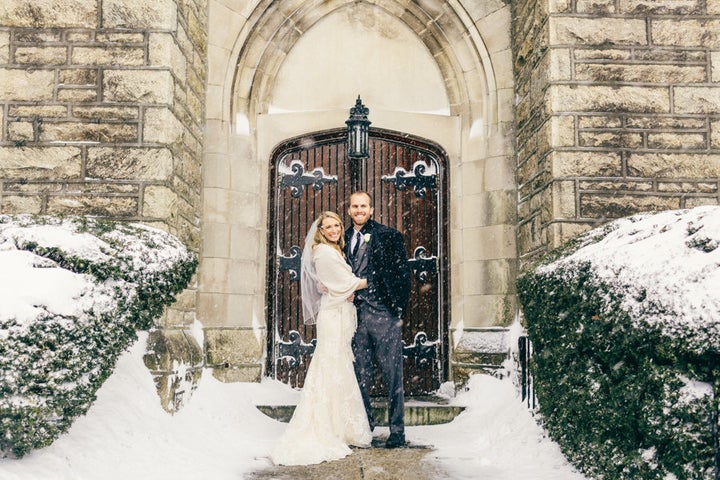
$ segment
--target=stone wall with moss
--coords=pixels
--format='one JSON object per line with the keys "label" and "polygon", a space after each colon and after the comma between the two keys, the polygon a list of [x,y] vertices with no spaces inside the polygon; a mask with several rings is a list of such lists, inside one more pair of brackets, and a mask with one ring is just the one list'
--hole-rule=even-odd
{"label": "stone wall with moss", "polygon": [[205,0],[181,2],[174,0],[4,0],[0,8],[0,213],[88,214],[117,219],[141,221],[169,231],[197,250],[200,242],[199,221],[206,65],[207,7]]}
{"label": "stone wall with moss", "polygon": [[516,84],[516,114],[519,203],[518,247],[520,259],[528,259],[601,222],[638,212],[681,208],[719,203],[720,155],[720,0],[651,1],[639,0],[524,0],[513,2],[513,55]]}

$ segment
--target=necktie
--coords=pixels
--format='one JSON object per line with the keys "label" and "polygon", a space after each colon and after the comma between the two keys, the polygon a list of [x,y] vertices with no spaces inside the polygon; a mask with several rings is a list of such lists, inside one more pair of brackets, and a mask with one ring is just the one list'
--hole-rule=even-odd
{"label": "necktie", "polygon": [[361,238],[361,234],[358,230],[355,235],[355,244],[352,250],[352,255],[354,258],[357,254],[362,239]]}

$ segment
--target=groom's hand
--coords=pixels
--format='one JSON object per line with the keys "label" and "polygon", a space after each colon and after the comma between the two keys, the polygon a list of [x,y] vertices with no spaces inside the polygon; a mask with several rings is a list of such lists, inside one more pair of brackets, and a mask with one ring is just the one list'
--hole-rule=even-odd
{"label": "groom's hand", "polygon": [[350,295],[347,299],[347,301],[353,303],[354,301],[355,295],[354,293]]}
{"label": "groom's hand", "polygon": [[316,287],[319,293],[325,294],[328,293],[329,290],[328,289],[323,283],[318,281]]}

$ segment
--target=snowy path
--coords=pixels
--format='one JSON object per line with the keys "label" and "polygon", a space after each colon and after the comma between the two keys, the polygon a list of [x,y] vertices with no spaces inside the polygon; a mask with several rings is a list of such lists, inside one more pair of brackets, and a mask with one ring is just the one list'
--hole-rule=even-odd
{"label": "snowy path", "polygon": [[[235,480],[252,477],[251,473],[268,467],[267,457],[273,443],[280,435],[284,426],[259,412],[253,405],[296,402],[298,393],[277,382],[222,384],[206,371],[189,405],[174,416],[166,414],[160,406],[153,381],[143,362],[146,333],[141,338],[121,359],[115,372],[98,393],[98,399],[86,416],[78,419],[69,432],[48,447],[34,452],[19,460],[0,459],[0,480],[196,480],[201,477],[216,480]],[[421,427],[407,427],[406,436],[413,444],[434,446],[426,458],[452,480],[476,479],[495,480],[584,480],[566,461],[555,444],[548,440],[517,397],[511,383],[486,376],[476,376],[471,379],[468,391],[462,392],[452,402],[467,407],[464,412],[450,424]],[[375,433],[382,436],[382,428]]]}
{"label": "snowy path", "polygon": [[432,452],[429,448],[414,447],[391,450],[387,450],[383,448],[361,449],[354,449],[352,455],[337,461],[308,466],[295,466],[281,467],[269,466],[264,470],[253,472],[245,476],[244,480],[361,480],[404,480],[408,479],[417,480],[454,480],[448,474],[440,470],[434,463],[431,456]]}
{"label": "snowy path", "polygon": [[411,440],[435,446],[432,455],[439,466],[455,480],[477,479],[500,480],[585,480],[584,476],[576,472],[567,462],[556,444],[548,439],[527,408],[523,405],[510,381],[501,381],[489,376],[476,376],[471,378],[468,391],[460,394],[456,400],[460,403],[467,405],[467,409],[451,423],[443,426],[415,427],[410,436]]}

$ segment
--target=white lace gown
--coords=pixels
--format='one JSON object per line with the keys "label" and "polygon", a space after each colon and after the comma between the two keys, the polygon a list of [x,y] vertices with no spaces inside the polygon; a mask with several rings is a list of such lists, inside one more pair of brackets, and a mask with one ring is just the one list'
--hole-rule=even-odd
{"label": "white lace gown", "polygon": [[360,280],[352,274],[351,268],[334,248],[320,243],[312,252],[318,277],[329,290],[322,297],[316,325],[317,345],[305,379],[300,401],[283,435],[271,454],[272,461],[279,465],[305,465],[340,459],[351,453],[350,445],[365,447],[370,445],[372,436],[354,371],[351,342],[357,325],[356,308],[347,299],[355,290]]}

